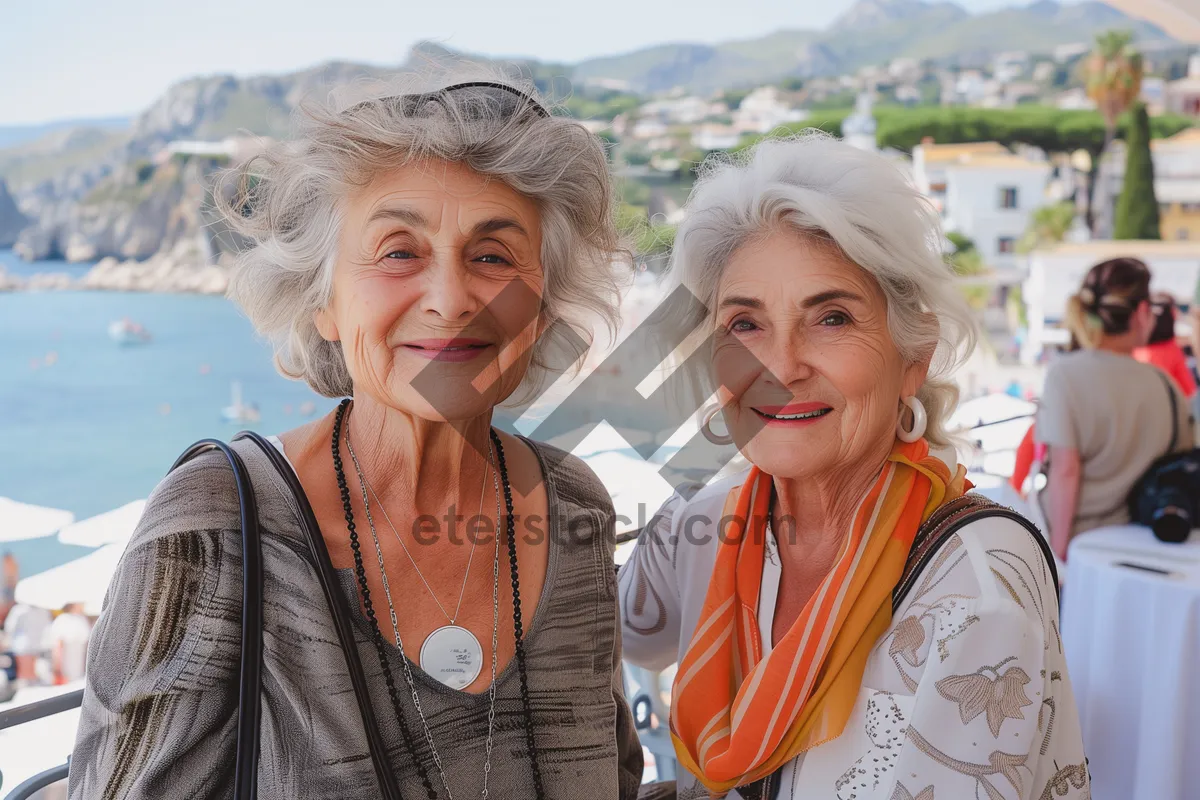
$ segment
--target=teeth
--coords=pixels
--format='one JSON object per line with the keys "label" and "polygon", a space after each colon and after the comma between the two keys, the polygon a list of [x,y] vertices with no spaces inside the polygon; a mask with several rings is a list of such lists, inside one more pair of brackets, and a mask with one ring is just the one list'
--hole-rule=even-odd
{"label": "teeth", "polygon": [[798,420],[818,417],[828,413],[829,409],[820,409],[812,412],[808,412],[800,414],[788,415],[779,415],[762,412],[764,416],[775,419],[782,420]]}

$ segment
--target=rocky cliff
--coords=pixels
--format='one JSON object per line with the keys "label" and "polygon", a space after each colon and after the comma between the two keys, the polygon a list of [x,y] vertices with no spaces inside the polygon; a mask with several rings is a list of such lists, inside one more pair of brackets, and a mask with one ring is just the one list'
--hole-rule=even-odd
{"label": "rocky cliff", "polygon": [[21,231],[29,225],[31,221],[19,210],[4,181],[0,179],[0,249],[12,247]]}

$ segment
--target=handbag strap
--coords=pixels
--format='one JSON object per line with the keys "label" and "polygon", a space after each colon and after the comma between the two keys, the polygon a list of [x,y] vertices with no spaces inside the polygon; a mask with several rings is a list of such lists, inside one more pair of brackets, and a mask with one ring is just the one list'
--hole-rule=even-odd
{"label": "handbag strap", "polygon": [[216,439],[205,439],[195,443],[177,459],[172,467],[172,471],[203,453],[219,449],[232,468],[238,496],[242,541],[243,579],[239,682],[234,773],[234,800],[254,800],[257,795],[257,777],[261,720],[261,695],[263,664],[263,581],[261,536],[253,485],[242,459],[228,444]]}
{"label": "handbag strap", "polygon": [[1166,455],[1174,454],[1178,441],[1178,411],[1176,398],[1174,388],[1171,382],[1171,378],[1164,372],[1159,370],[1160,376],[1164,383],[1169,398],[1171,414],[1170,415],[1172,431],[1170,443]]}
{"label": "handbag strap", "polygon": [[1032,537],[1039,547],[1056,588],[1058,584],[1057,567],[1048,543],[1036,526],[1019,513],[1000,505],[981,495],[975,494],[966,494],[939,507],[919,529],[913,543],[901,578],[893,592],[893,612],[897,611],[923,572],[944,544],[965,526],[985,517],[1000,517],[1010,519],[1021,525]]}
{"label": "handbag strap", "polygon": [[344,657],[361,717],[372,762],[382,796],[386,800],[402,800],[397,783],[389,765],[387,753],[375,715],[354,634],[350,610],[338,586],[338,580],[310,503],[293,469],[276,447],[258,433],[245,431],[234,438],[248,440],[261,450],[287,485],[300,509],[302,526],[324,595],[330,611]]}

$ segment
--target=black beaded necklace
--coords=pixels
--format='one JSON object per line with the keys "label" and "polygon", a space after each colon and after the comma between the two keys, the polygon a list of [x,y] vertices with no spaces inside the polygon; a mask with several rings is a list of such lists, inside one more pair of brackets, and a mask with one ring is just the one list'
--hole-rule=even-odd
{"label": "black beaded necklace", "polygon": [[[351,504],[350,493],[340,453],[340,439],[345,415],[352,401],[346,398],[340,403],[336,412],[332,437],[332,455],[355,565],[355,572],[363,600],[363,606],[371,628],[372,638],[386,684],[391,705],[398,721],[404,745],[413,758],[419,778],[429,800],[437,800],[437,794],[424,763],[417,755],[412,735],[403,714],[392,671],[388,662],[385,642],[372,603]],[[544,800],[544,790],[534,738],[524,645],[515,532],[514,507],[502,442],[494,430],[489,430],[490,436],[496,452],[507,515],[506,529],[513,596],[515,650],[523,712],[524,732],[531,763],[536,800]]]}

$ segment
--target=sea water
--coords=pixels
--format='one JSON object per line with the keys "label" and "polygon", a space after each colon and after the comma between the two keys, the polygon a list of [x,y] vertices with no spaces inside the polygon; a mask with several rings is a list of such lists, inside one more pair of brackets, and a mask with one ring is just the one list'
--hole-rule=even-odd
{"label": "sea water", "polygon": [[[273,434],[291,428],[330,410],[335,403],[276,373],[269,344],[256,336],[249,322],[232,303],[222,297],[107,292],[0,292],[0,495],[24,502],[67,509],[81,519],[147,496],[188,444],[205,437],[230,438],[243,427]],[[87,551],[64,546],[52,539],[0,544],[18,555],[23,574],[30,575]],[[224,422],[221,411],[231,404],[232,383],[240,382],[244,404],[256,404],[262,417],[254,424]],[[144,326],[153,338],[148,344],[120,345],[108,335],[108,324],[126,317]],[[25,270],[58,271],[62,267],[41,263]],[[12,254],[1,253],[0,262],[11,271]],[[87,268],[68,264],[74,272]]]}

